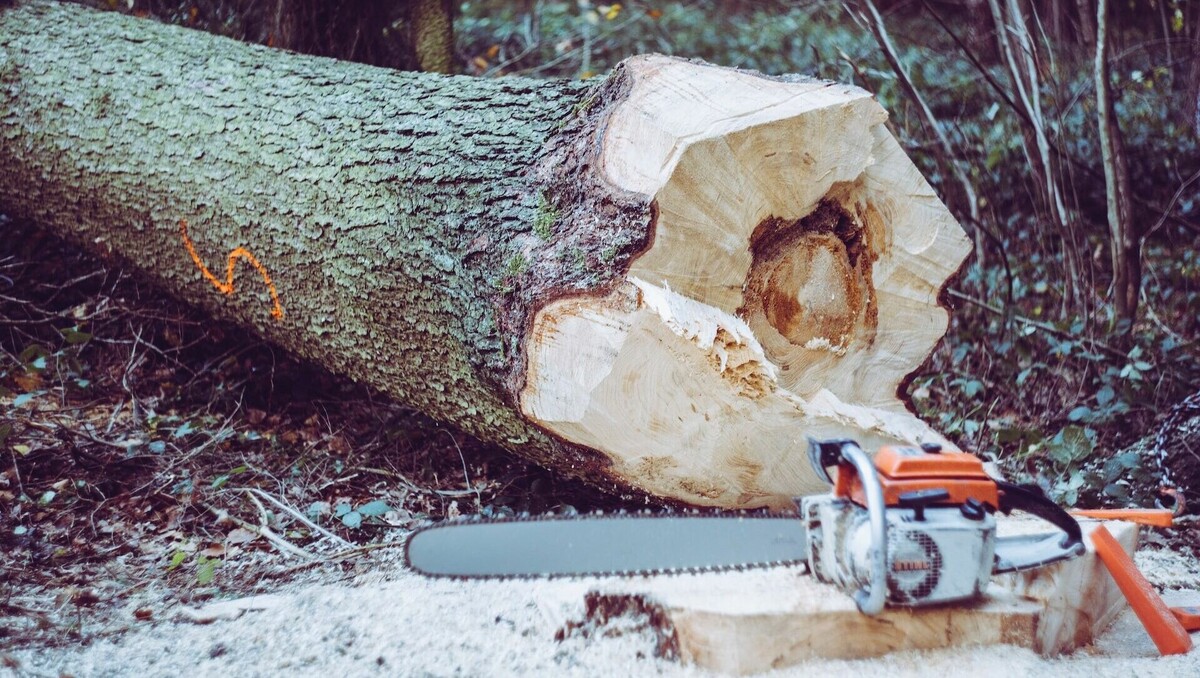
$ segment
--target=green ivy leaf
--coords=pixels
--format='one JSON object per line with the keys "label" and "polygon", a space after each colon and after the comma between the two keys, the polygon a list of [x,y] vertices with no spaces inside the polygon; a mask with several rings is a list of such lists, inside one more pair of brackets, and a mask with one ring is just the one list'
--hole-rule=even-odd
{"label": "green ivy leaf", "polygon": [[47,349],[37,344],[31,344],[24,349],[18,356],[18,360],[22,363],[28,366],[37,358],[42,358],[44,363],[44,357],[50,353]]}
{"label": "green ivy leaf", "polygon": [[190,434],[195,430],[190,421],[185,421],[183,424],[176,428],[173,434],[173,438],[178,439],[186,436]]}
{"label": "green ivy leaf", "polygon": [[196,580],[199,585],[206,585],[212,582],[215,576],[215,568],[221,564],[220,559],[212,558],[202,560],[199,565],[196,572]]}
{"label": "green ivy leaf", "polygon": [[962,425],[962,429],[965,434],[970,437],[974,437],[980,428],[980,423],[973,419],[968,419],[963,421]]}
{"label": "green ivy leaf", "polygon": [[384,500],[376,500],[363,505],[358,508],[357,512],[363,516],[372,517],[382,516],[392,509]]}
{"label": "green ivy leaf", "polygon": [[1061,430],[1050,440],[1049,449],[1049,454],[1052,459],[1062,465],[1068,465],[1088,457],[1094,449],[1094,431],[1078,426],[1068,426]]}
{"label": "green ivy leaf", "polygon": [[963,393],[969,398],[973,398],[983,393],[985,389],[984,384],[978,380],[967,380],[962,386]]}
{"label": "green ivy leaf", "polygon": [[12,405],[15,407],[23,407],[28,404],[41,395],[45,393],[44,389],[19,395],[13,399]]}
{"label": "green ivy leaf", "polygon": [[1125,471],[1140,467],[1140,456],[1135,452],[1126,452],[1106,460],[1103,469],[1105,483],[1111,483],[1118,479]]}
{"label": "green ivy leaf", "polygon": [[92,339],[93,335],[89,333],[80,331],[76,328],[68,328],[60,331],[65,342],[70,345],[76,345],[84,343]]}
{"label": "green ivy leaf", "polygon": [[1124,484],[1112,483],[1105,486],[1104,491],[1106,495],[1114,498],[1120,501],[1127,501],[1130,497],[1130,490],[1128,486]]}
{"label": "green ivy leaf", "polygon": [[168,572],[177,568],[187,559],[188,554],[183,551],[176,551],[173,555],[167,568]]}

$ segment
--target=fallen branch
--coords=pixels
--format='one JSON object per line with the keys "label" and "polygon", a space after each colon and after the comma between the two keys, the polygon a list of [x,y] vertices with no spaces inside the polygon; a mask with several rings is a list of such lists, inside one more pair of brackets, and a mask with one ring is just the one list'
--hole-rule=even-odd
{"label": "fallen branch", "polygon": [[256,488],[234,488],[251,495],[256,495],[270,502],[303,524],[311,530],[336,543],[347,546],[351,545],[352,543],[321,527],[294,508],[286,504],[272,495]]}
{"label": "fallen branch", "polygon": [[440,490],[420,487],[402,474],[384,469],[369,467],[356,466],[350,469],[384,476],[397,481],[404,488],[420,494],[432,494],[454,498],[469,496],[478,496],[484,487],[464,490]]}
{"label": "fallen branch", "polygon": [[263,525],[256,525],[235,516],[224,510],[205,504],[205,507],[217,517],[218,522],[228,521],[244,529],[264,538],[282,553],[309,560],[318,560],[319,557],[291,543]]}

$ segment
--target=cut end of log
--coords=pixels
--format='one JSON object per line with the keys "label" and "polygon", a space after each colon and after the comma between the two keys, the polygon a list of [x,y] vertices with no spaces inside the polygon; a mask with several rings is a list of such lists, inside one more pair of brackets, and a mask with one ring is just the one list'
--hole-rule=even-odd
{"label": "cut end of log", "polygon": [[625,63],[633,82],[627,99],[614,108],[604,134],[600,169],[613,188],[645,195],[658,205],[651,246],[633,261],[622,283],[602,298],[584,296],[550,302],[537,313],[527,350],[527,374],[520,401],[524,415],[565,439],[601,451],[613,460],[612,473],[644,491],[694,504],[741,507],[786,506],[791,497],[824,490],[804,455],[806,437],[854,437],[868,447],[894,442],[935,442],[954,447],[909,412],[896,393],[900,383],[922,363],[946,329],[948,317],[936,296],[970,250],[965,234],[885,128],[886,114],[865,90],[817,81],[788,81],[664,57],[641,57]]}

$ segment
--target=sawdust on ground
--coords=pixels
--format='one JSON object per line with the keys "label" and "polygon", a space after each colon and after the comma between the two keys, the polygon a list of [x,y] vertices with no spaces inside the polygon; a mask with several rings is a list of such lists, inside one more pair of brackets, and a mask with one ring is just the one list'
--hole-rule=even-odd
{"label": "sawdust on ground", "polygon": [[[145,676],[273,675],[556,676],[640,675],[701,676],[708,673],[654,656],[655,636],[644,618],[616,619],[590,633],[571,633],[556,641],[561,630],[584,617],[583,595],[602,583],[598,580],[473,582],[428,579],[409,573],[394,555],[373,571],[339,582],[328,575],[306,583],[294,583],[269,595],[212,604],[198,611],[162,604],[155,610],[150,591],[114,617],[116,627],[88,646],[17,651],[8,656],[17,667],[0,668],[0,675]],[[1200,676],[1200,648],[1184,656],[1160,657],[1133,614],[1127,612],[1094,645],[1062,658],[1044,659],[1028,650],[1001,646],[896,653],[875,659],[847,661],[811,661],[768,674],[772,676],[900,676],[969,675],[977,677],[1074,676],[1091,678],[1162,675]],[[1167,549],[1143,549],[1138,555],[1139,565],[1151,581],[1165,588],[1168,601],[1200,604],[1200,560]],[[136,621],[133,610],[150,604],[153,621]]]}

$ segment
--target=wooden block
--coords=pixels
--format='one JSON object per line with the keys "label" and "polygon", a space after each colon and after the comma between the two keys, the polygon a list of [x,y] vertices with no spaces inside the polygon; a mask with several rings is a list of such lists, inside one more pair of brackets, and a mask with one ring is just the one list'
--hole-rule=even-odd
{"label": "wooden block", "polygon": [[[647,613],[663,639],[659,647],[669,647],[684,663],[731,674],[748,674],[787,666],[812,658],[870,658],[894,651],[972,645],[1007,644],[1029,648],[1043,655],[1054,655],[1088,645],[1126,606],[1120,591],[1090,548],[1085,556],[1023,573],[995,577],[984,600],[969,604],[919,608],[891,608],[875,618],[859,614],[851,598],[834,587],[817,582],[800,567],[775,568],[739,573],[722,573],[612,581],[589,593],[589,609],[633,609]],[[1131,555],[1136,546],[1138,527],[1130,523],[1109,521],[1108,528]],[[1016,520],[1003,522],[1000,533],[1046,528],[1043,522]],[[1082,520],[1085,535],[1097,523]]]}
{"label": "wooden block", "polygon": [[[1124,596],[1096,554],[1087,536],[1100,521],[1081,521],[1088,549],[1086,555],[1051,567],[992,578],[994,583],[1018,596],[1038,601],[1043,608],[1031,643],[1024,645],[1044,655],[1060,654],[1088,644],[1128,606]],[[1138,527],[1130,522],[1103,522],[1129,555],[1136,550]]]}

